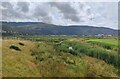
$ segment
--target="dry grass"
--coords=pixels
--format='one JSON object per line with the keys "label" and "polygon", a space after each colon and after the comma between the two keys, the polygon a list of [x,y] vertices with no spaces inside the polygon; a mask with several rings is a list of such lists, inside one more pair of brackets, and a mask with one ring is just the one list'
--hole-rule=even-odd
{"label": "dry grass", "polygon": [[[3,61],[2,59],[2,72],[4,77],[9,76],[7,77],[14,76],[18,77],[21,76],[25,77],[28,76],[26,77],[35,76],[41,76],[41,75],[37,69],[37,67],[35,63],[34,65],[33,58],[30,54],[31,54],[30,49],[32,49],[34,47],[34,43],[30,41],[26,41],[10,40],[3,40],[2,50],[3,49],[2,53],[3,51],[2,55],[3,53],[2,57]],[[12,49],[9,49],[10,44],[11,45],[13,44],[19,47],[20,49],[21,47],[21,51],[17,51]],[[25,44],[25,46],[21,46],[20,47],[19,42],[21,42]]]}

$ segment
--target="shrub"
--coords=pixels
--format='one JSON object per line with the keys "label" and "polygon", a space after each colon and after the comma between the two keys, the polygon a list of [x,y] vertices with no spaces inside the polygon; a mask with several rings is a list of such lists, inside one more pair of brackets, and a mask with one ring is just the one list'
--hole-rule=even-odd
{"label": "shrub", "polygon": [[14,45],[12,45],[8,48],[13,49],[17,51],[21,51],[22,50],[18,47]]}
{"label": "shrub", "polygon": [[24,46],[24,44],[20,42],[19,45]]}

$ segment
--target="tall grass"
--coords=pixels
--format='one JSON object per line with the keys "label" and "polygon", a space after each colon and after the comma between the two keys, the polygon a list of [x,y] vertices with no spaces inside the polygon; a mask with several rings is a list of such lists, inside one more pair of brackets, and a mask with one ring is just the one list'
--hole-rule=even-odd
{"label": "tall grass", "polygon": [[[94,45],[97,45],[106,49],[111,50],[115,49],[117,46],[109,44],[104,43],[104,42],[92,41],[88,41],[88,43],[90,43]],[[116,49],[116,51],[117,51],[117,50]]]}
{"label": "tall grass", "polygon": [[[78,55],[82,54],[93,57],[99,59],[103,60],[107,63],[109,64],[113,64],[114,66],[118,66],[118,54],[114,52],[110,52],[100,49],[92,47],[88,44],[81,43],[77,42],[65,42],[59,45],[56,45],[55,47],[57,51],[62,52],[66,52],[70,53],[74,55]],[[71,49],[70,51],[69,46],[73,47],[72,51]]]}
{"label": "tall grass", "polygon": [[107,49],[112,49],[114,47],[108,44],[106,44],[102,42],[93,41],[89,41],[89,43],[100,46]]}

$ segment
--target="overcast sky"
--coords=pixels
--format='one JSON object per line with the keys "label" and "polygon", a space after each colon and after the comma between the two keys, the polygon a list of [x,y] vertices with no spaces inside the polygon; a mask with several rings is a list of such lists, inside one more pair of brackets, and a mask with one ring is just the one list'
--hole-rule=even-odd
{"label": "overcast sky", "polygon": [[16,21],[20,22],[27,21],[37,21],[41,22],[50,23],[58,25],[94,25],[100,27],[107,27],[115,29],[119,28],[118,27],[118,2],[36,2],[25,0],[24,2],[20,2],[16,0],[13,1],[15,2],[11,2],[5,1],[7,2],[2,2],[0,5],[0,11],[2,11],[2,21]]}

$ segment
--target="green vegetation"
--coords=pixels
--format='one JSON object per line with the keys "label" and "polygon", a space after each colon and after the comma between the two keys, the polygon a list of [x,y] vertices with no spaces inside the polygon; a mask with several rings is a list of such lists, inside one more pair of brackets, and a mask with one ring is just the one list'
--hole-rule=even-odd
{"label": "green vegetation", "polygon": [[94,41],[104,43],[111,45],[118,46],[118,40],[116,39],[91,39],[87,41]]}
{"label": "green vegetation", "polygon": [[100,46],[104,48],[109,50],[113,50],[118,51],[118,40],[114,39],[91,39],[87,40],[89,43]]}
{"label": "green vegetation", "polygon": [[[62,37],[54,36],[34,36],[32,37],[15,37],[11,40],[12,39],[4,39],[2,48],[3,50],[3,75],[4,77],[13,76],[19,76],[26,77],[24,76],[31,77],[29,76],[36,77],[118,77],[119,75],[119,69],[120,63],[118,63],[118,50],[114,50],[119,48],[116,47],[118,47],[115,41],[119,41],[116,39],[102,38],[87,38],[68,36],[60,36]],[[21,51],[17,51],[9,48],[9,46],[11,46],[13,45],[21,49]],[[94,44],[91,42],[97,42],[95,41],[100,42]],[[114,43],[109,43],[112,41],[114,41]],[[104,47],[107,46],[111,48]],[[17,53],[17,52],[21,52],[22,53]]]}
{"label": "green vegetation", "polygon": [[[114,64],[112,65],[118,66],[118,54],[114,52],[110,52],[103,50],[93,47],[92,47],[88,44],[83,43],[85,44],[78,42],[65,42],[57,46],[54,46],[57,48],[55,49],[61,52],[66,52],[70,53],[74,55],[79,55],[84,54],[88,56],[95,57],[95,58],[103,60],[109,64]],[[73,47],[73,49],[69,49],[69,46]]]}

